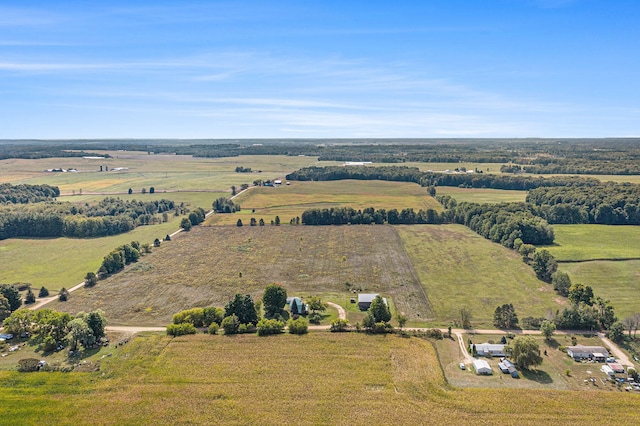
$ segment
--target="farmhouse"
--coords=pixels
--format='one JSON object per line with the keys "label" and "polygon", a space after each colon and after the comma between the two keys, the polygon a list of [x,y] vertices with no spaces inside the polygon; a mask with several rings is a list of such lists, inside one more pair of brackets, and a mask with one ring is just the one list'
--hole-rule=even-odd
{"label": "farmhouse", "polygon": [[490,375],[492,374],[492,370],[487,361],[477,359],[473,361],[473,365],[474,369],[478,375]]}
{"label": "farmhouse", "polygon": [[307,306],[300,298],[296,297],[291,297],[293,298],[288,298],[287,302],[288,302],[291,314],[296,314],[305,315],[307,312]]}
{"label": "farmhouse", "polygon": [[[375,293],[377,294],[359,294],[358,297],[358,308],[363,311],[364,311],[368,310],[372,302],[379,294]],[[384,303],[387,304],[386,298],[383,298]]]}
{"label": "farmhouse", "polygon": [[599,362],[604,362],[609,355],[608,350],[603,347],[597,346],[586,346],[579,345],[575,346],[568,346],[566,349],[567,355],[578,361],[585,359],[593,360]]}
{"label": "farmhouse", "polygon": [[[484,343],[480,344],[475,344],[475,350],[478,356],[497,357],[504,357],[505,355],[504,350],[505,344],[497,344]],[[473,346],[471,349],[473,350]]]}

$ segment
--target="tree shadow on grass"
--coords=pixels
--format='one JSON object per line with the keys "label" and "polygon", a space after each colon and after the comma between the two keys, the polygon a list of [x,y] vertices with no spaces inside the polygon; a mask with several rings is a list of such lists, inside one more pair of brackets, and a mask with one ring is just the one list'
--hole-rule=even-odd
{"label": "tree shadow on grass", "polygon": [[549,374],[544,371],[538,370],[519,370],[520,375],[524,378],[530,380],[534,381],[541,384],[548,384],[553,383],[553,380]]}
{"label": "tree shadow on grass", "polygon": [[548,340],[543,341],[552,349],[558,349],[558,348],[560,345],[558,341],[554,338],[552,338]]}

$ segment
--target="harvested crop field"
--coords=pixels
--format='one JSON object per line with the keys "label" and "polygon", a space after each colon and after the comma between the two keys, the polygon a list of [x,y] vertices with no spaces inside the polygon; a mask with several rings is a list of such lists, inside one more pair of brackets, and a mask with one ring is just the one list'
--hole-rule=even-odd
{"label": "harvested crop field", "polygon": [[[78,290],[66,303],[52,302],[51,308],[73,312],[102,308],[112,324],[167,324],[173,313],[189,307],[210,305],[223,306],[237,292],[248,293],[258,299],[267,284],[277,282],[285,286],[290,294],[333,294],[345,301],[351,294],[349,288],[359,288],[367,292],[375,292],[391,298],[396,310],[405,313],[411,321],[424,321],[432,317],[428,300],[403,249],[395,227],[390,226],[362,225],[336,227],[277,226],[254,227],[195,227],[191,232],[180,235],[124,271],[98,283],[94,288]],[[347,289],[346,281],[352,285]]]}

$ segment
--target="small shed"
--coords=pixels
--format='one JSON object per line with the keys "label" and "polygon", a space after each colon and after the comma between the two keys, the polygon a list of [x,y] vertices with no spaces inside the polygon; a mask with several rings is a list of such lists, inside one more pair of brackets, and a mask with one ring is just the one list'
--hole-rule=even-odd
{"label": "small shed", "polygon": [[612,369],[614,373],[625,373],[625,369],[624,368],[621,364],[617,363],[608,363],[607,365]]}
{"label": "small shed", "polygon": [[361,311],[365,311],[368,310],[372,302],[379,294],[359,294],[358,297],[358,307]]}
{"label": "small shed", "polygon": [[477,359],[473,361],[473,365],[474,369],[478,375],[490,375],[492,374],[492,370],[487,361]]}
{"label": "small shed", "polygon": [[601,371],[611,377],[613,377],[615,374],[612,368],[608,365],[604,365],[601,367]]}

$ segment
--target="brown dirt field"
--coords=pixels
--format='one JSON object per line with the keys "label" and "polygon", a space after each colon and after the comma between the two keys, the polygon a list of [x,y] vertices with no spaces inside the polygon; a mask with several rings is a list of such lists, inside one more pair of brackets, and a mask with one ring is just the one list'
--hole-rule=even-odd
{"label": "brown dirt field", "polygon": [[73,313],[83,310],[103,309],[112,324],[162,325],[170,322],[172,314],[186,308],[211,305],[222,306],[237,292],[250,294],[256,299],[260,298],[267,283],[278,282],[285,286],[290,294],[328,294],[346,301],[350,294],[345,285],[347,281],[367,292],[378,292],[391,299],[397,311],[404,312],[412,322],[432,318],[429,302],[417,278],[394,226],[365,226],[319,227],[288,226],[242,227],[196,227],[190,232],[178,236],[124,271],[98,283],[94,288],[77,290],[67,302],[52,302],[48,307]]}

